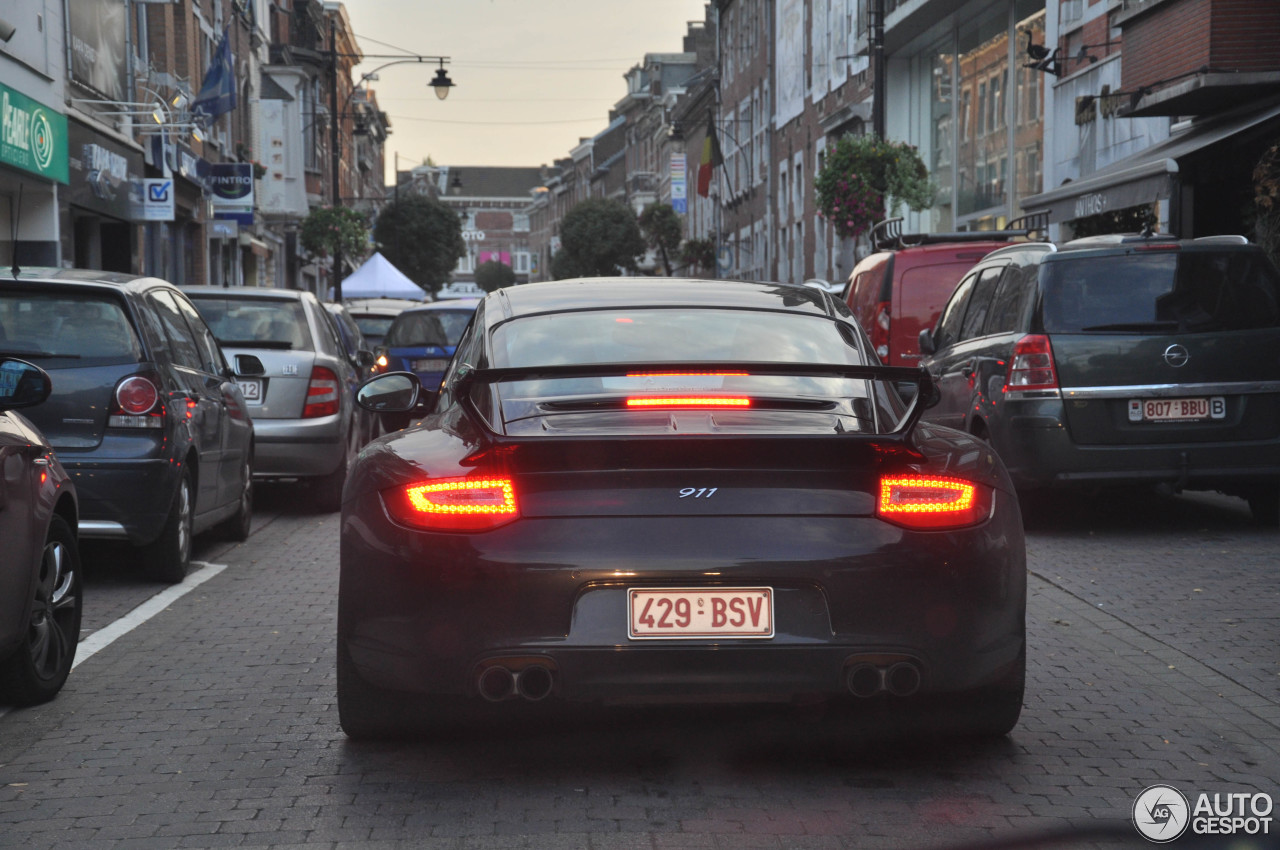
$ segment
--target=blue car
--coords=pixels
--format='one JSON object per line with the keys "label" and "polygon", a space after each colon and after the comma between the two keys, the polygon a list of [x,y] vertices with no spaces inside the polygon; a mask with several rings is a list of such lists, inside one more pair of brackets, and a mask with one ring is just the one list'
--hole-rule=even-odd
{"label": "blue car", "polygon": [[471,319],[479,302],[475,299],[453,299],[428,304],[403,311],[393,321],[377,351],[377,369],[381,372],[402,371],[416,373],[425,391],[432,394],[437,391],[460,338]]}

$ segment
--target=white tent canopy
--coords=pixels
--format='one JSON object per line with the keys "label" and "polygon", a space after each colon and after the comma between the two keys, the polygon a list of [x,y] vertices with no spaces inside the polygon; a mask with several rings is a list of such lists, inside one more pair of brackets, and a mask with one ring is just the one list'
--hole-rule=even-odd
{"label": "white tent canopy", "polygon": [[342,294],[344,299],[369,298],[401,298],[422,301],[426,300],[426,292],[395,267],[379,253],[374,253],[362,266],[342,281]]}

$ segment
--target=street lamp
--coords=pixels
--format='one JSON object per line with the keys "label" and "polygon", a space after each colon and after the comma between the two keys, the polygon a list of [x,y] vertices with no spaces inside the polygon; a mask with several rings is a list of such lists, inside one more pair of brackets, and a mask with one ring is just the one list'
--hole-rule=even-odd
{"label": "street lamp", "polygon": [[[359,82],[354,85],[344,100],[343,111],[349,105],[351,98],[363,83],[376,75],[381,69],[400,64],[438,62],[439,66],[430,85],[440,100],[446,99],[450,89],[456,85],[449,77],[444,67],[448,57],[441,56],[357,54],[339,54],[337,48],[336,17],[331,15],[329,19],[330,61],[330,136],[332,196],[334,209],[342,206],[342,194],[340,188],[341,139],[339,133],[339,120],[342,114],[338,107],[337,85],[338,81],[338,58],[377,59],[391,60],[362,75]],[[342,252],[340,246],[335,246],[333,262],[333,299],[339,303],[342,299]]]}

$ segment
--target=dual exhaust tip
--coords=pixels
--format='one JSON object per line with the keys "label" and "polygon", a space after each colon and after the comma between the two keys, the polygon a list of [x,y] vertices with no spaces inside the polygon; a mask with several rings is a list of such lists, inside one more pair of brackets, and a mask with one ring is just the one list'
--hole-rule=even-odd
{"label": "dual exhaust tip", "polygon": [[513,670],[502,664],[495,664],[484,667],[477,677],[476,685],[480,695],[490,702],[500,702],[518,697],[533,702],[540,701],[550,695],[554,686],[554,676],[551,668],[543,664],[535,663]]}
{"label": "dual exhaust tip", "polygon": [[863,663],[858,663],[849,667],[845,674],[845,684],[850,693],[859,698],[869,698],[881,693],[887,693],[896,697],[905,697],[913,695],[919,690],[921,683],[921,673],[917,664],[907,661],[900,661],[886,666]]}

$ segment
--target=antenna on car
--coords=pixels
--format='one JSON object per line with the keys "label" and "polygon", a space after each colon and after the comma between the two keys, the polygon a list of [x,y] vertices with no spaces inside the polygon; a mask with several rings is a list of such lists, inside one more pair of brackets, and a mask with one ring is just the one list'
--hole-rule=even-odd
{"label": "antenna on car", "polygon": [[17,256],[18,248],[18,238],[22,193],[24,184],[19,182],[16,205],[11,197],[10,202],[10,214],[12,233],[12,264],[11,271],[15,281],[20,273]]}

